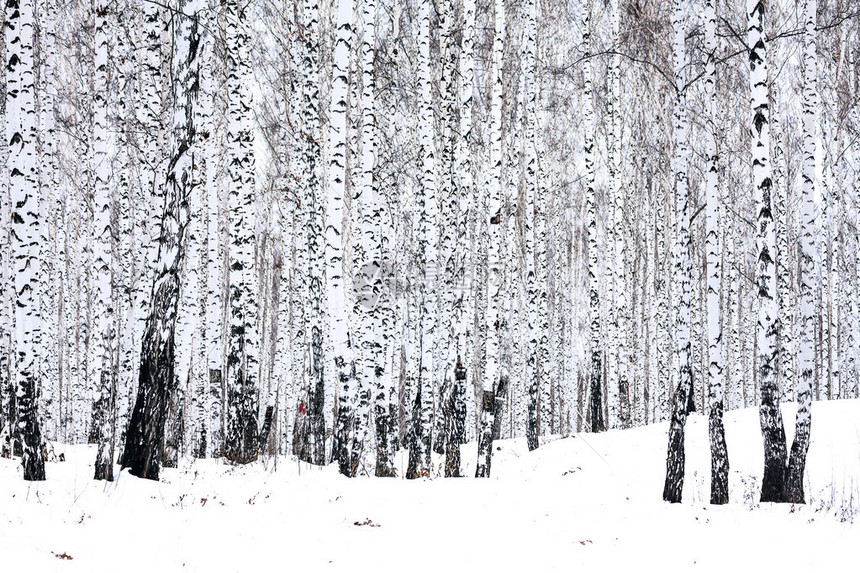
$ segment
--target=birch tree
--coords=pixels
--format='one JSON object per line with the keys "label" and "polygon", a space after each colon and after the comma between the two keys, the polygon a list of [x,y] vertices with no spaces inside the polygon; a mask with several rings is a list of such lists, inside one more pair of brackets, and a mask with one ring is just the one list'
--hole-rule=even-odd
{"label": "birch tree", "polygon": [[[711,449],[711,504],[724,504],[728,502],[728,472],[729,468],[722,417],[724,408],[723,387],[722,328],[720,302],[720,287],[722,280],[721,255],[719,240],[719,209],[718,150],[716,134],[712,134],[706,141],[707,170],[705,175],[706,193],[706,213],[707,301],[709,408],[709,434]],[[704,13],[705,25],[705,87],[709,118],[713,122],[715,118],[716,82],[716,13],[714,0],[706,0]]]}
{"label": "birch tree", "polygon": [[[384,263],[385,238],[384,233],[384,204],[377,177],[377,114],[375,57],[377,53],[377,0],[364,0],[362,4],[361,35],[361,72],[362,76],[361,119],[362,138],[361,147],[361,194],[364,201],[361,232],[365,255],[362,305],[367,311],[371,324],[371,335],[367,337],[363,375],[369,387],[373,387],[376,448],[375,476],[380,477],[394,477],[394,463],[395,445],[392,441],[391,427],[393,423],[390,406],[391,382],[394,374],[388,356],[391,303],[386,281],[389,268]],[[362,436],[356,436],[352,449],[353,459],[357,459],[361,452]]]}
{"label": "birch tree", "polygon": [[98,323],[95,330],[93,371],[97,380],[94,402],[95,433],[98,444],[98,453],[95,466],[95,478],[113,481],[113,418],[117,375],[114,362],[117,342],[115,312],[118,300],[113,291],[113,240],[116,205],[110,182],[110,169],[108,151],[108,60],[109,42],[108,27],[109,7],[102,2],[95,5],[94,124],[94,163],[93,171],[95,176],[94,203],[94,229],[96,234],[94,243],[95,281],[95,313]]}
{"label": "birch tree", "polygon": [[500,359],[500,347],[501,321],[505,320],[501,307],[503,300],[509,293],[503,291],[503,257],[505,250],[503,229],[508,224],[503,214],[502,185],[502,87],[502,63],[506,29],[504,0],[494,0],[494,35],[492,53],[490,131],[490,168],[486,185],[489,191],[489,202],[488,220],[489,238],[487,294],[488,307],[487,318],[487,364],[482,383],[482,403],[481,426],[478,445],[478,459],[475,477],[489,477],[491,467],[494,417],[495,413],[495,389],[507,376],[504,363]]}
{"label": "birch tree", "polygon": [[220,451],[223,440],[223,428],[221,424],[223,371],[223,325],[220,319],[223,311],[223,299],[221,286],[223,282],[223,261],[221,255],[221,228],[219,221],[221,198],[219,193],[220,181],[218,175],[215,115],[216,67],[213,62],[215,58],[215,20],[212,16],[212,3],[207,0],[198,13],[202,30],[200,41],[200,87],[198,95],[198,107],[199,123],[197,135],[204,167],[205,219],[205,262],[202,280],[205,284],[204,326],[207,388],[205,409],[208,421],[201,420],[202,429],[198,446],[201,457],[215,455]]}
{"label": "birch tree", "polygon": [[138,98],[135,107],[140,115],[138,119],[145,130],[140,141],[142,148],[139,192],[137,203],[139,207],[147,206],[155,216],[145,218],[141,223],[143,235],[140,245],[145,257],[145,262],[141,264],[139,286],[136,297],[138,308],[135,340],[141,340],[148,318],[150,301],[148,297],[156,261],[160,236],[160,215],[165,201],[159,179],[163,172],[161,163],[164,140],[164,123],[162,117],[161,90],[163,86],[162,69],[164,63],[161,51],[162,35],[166,20],[163,5],[156,2],[143,2],[140,27],[136,30],[143,53],[140,60],[140,86],[136,93]]}
{"label": "birch tree", "polygon": [[[539,343],[539,287],[536,274],[535,243],[535,204],[538,194],[536,136],[537,138],[536,105],[536,53],[537,23],[535,2],[529,0],[526,4],[526,18],[527,23],[524,59],[525,83],[527,91],[526,101],[525,208],[525,228],[526,286],[528,303],[527,318],[528,339],[526,365],[526,379],[528,386],[526,434],[529,451],[539,448],[539,425],[538,421],[539,395],[538,361]],[[588,38],[588,5],[585,1],[586,19],[584,26],[584,39]],[[586,68],[590,71],[590,64],[586,62]]]}
{"label": "birch tree", "polygon": [[439,348],[436,357],[443,375],[437,397],[433,449],[442,455],[449,443],[448,430],[452,413],[450,408],[451,394],[455,391],[456,349],[455,315],[461,300],[462,291],[458,289],[458,254],[455,250],[459,204],[459,199],[456,193],[455,151],[456,143],[456,74],[457,52],[454,39],[454,4],[449,0],[445,0],[437,9],[440,23],[439,46],[441,76],[439,86],[442,111],[439,171],[439,195],[441,200],[439,261],[441,272],[439,304],[439,334],[436,344]]}
{"label": "birch tree", "polygon": [[347,106],[349,82],[350,55],[352,46],[353,0],[339,0],[336,13],[336,33],[333,60],[333,73],[328,147],[329,151],[328,180],[326,200],[325,239],[326,281],[329,324],[329,334],[333,350],[334,377],[339,391],[336,436],[337,448],[333,455],[337,458],[341,474],[355,476],[356,462],[351,455],[351,445],[353,437],[354,412],[353,407],[358,397],[355,378],[352,373],[352,351],[350,341],[344,283],[346,279],[343,262],[343,232],[344,226],[343,203],[346,192],[347,162]]}
{"label": "birch tree", "polygon": [[305,171],[303,195],[307,206],[305,210],[307,235],[308,295],[310,304],[306,323],[310,331],[310,347],[308,365],[308,401],[306,408],[309,430],[307,447],[303,457],[317,465],[325,464],[325,423],[324,416],[325,392],[324,368],[323,327],[324,310],[323,295],[324,269],[323,264],[323,231],[318,212],[323,202],[321,183],[320,117],[319,24],[319,7],[316,0],[304,0],[304,45],[302,68],[303,117],[304,165]]}
{"label": "birch tree", "polygon": [[803,150],[801,204],[801,272],[799,293],[801,317],[801,333],[799,353],[800,371],[796,389],[797,407],[795,437],[791,447],[785,486],[785,501],[792,503],[805,503],[803,481],[811,427],[811,394],[814,371],[814,328],[816,316],[813,294],[813,282],[816,271],[816,256],[814,244],[815,216],[814,186],[816,178],[816,131],[815,126],[818,88],[817,82],[816,23],[817,0],[803,0],[804,29],[802,115]]}
{"label": "birch tree", "polygon": [[773,222],[769,116],[768,93],[768,67],[764,28],[765,7],[763,0],[748,0],[747,6],[749,19],[748,34],[750,74],[753,183],[755,188],[757,219],[756,251],[757,255],[756,280],[758,307],[758,321],[756,335],[758,354],[758,374],[761,391],[760,420],[765,452],[765,463],[761,501],[782,501],[784,497],[784,479],[786,460],[785,436],[779,404],[779,392],[777,368],[776,313],[776,277],[775,268],[776,242]]}
{"label": "birch tree", "polygon": [[6,60],[6,126],[8,187],[11,206],[10,253],[14,290],[13,332],[14,364],[11,369],[15,391],[15,418],[23,449],[22,457],[23,477],[29,481],[45,480],[45,462],[39,416],[36,410],[39,366],[37,342],[41,327],[41,318],[38,300],[40,288],[38,281],[40,225],[38,195],[38,155],[36,147],[36,133],[34,55],[34,0],[9,0],[6,5],[4,33]]}
{"label": "birch tree", "polygon": [[[601,432],[606,430],[603,413],[602,386],[603,355],[600,340],[600,307],[598,273],[597,215],[595,177],[593,87],[591,58],[587,58],[583,67],[583,107],[585,171],[585,198],[586,204],[589,289],[590,356],[589,411],[592,432]],[[591,16],[590,3],[586,0],[582,5],[582,44],[586,51],[586,55],[590,55],[591,31]]]}
{"label": "birch tree", "polygon": [[436,307],[435,270],[438,263],[438,251],[435,225],[438,218],[438,209],[436,193],[436,163],[434,139],[434,117],[432,96],[430,50],[431,18],[429,0],[421,0],[418,7],[419,47],[419,80],[418,84],[419,104],[419,163],[421,172],[419,206],[420,210],[419,253],[421,261],[420,285],[419,292],[421,308],[420,317],[420,363],[413,417],[412,435],[406,478],[411,479],[429,475],[430,468],[434,367],[433,356],[436,331]]}
{"label": "birch tree", "polygon": [[59,369],[62,336],[58,329],[61,290],[57,289],[62,273],[62,264],[56,246],[58,205],[60,198],[58,191],[55,146],[56,135],[54,86],[56,82],[54,70],[57,58],[56,49],[56,19],[57,7],[55,2],[37,1],[36,8],[39,33],[38,42],[38,144],[40,148],[38,173],[40,204],[41,235],[40,242],[40,281],[43,286],[41,301],[43,321],[42,328],[42,346],[43,358],[40,362],[40,376],[45,381],[40,391],[40,402],[38,406],[44,419],[43,432],[46,439],[58,440],[61,423],[58,406],[61,387]]}
{"label": "birch tree", "polygon": [[[359,24],[360,44],[361,94],[360,99],[361,154],[356,160],[360,169],[357,194],[352,205],[358,204],[360,242],[362,243],[359,275],[353,279],[360,285],[356,289],[356,318],[370,327],[365,333],[362,344],[362,358],[359,388],[362,396],[375,393],[374,410],[377,427],[377,475],[391,475],[392,452],[388,442],[388,429],[389,419],[386,377],[391,375],[385,359],[383,332],[387,300],[383,299],[382,258],[382,239],[383,207],[375,176],[377,149],[374,57],[376,53],[376,0],[363,0]],[[357,415],[360,421],[350,446],[353,464],[359,464],[368,430],[367,426],[369,399],[361,398]]]}
{"label": "birch tree", "polygon": [[688,409],[688,401],[692,391],[692,375],[690,333],[691,287],[692,271],[689,196],[687,173],[689,159],[688,140],[689,129],[686,105],[685,80],[686,55],[685,42],[687,22],[686,17],[686,3],[681,0],[673,0],[672,19],[675,100],[673,113],[674,147],[673,167],[676,199],[675,261],[674,278],[679,290],[677,309],[676,355],[680,372],[672,406],[672,414],[669,430],[669,443],[667,457],[667,470],[663,494],[663,500],[679,504],[682,495],[685,465],[684,432]]}
{"label": "birch tree", "polygon": [[[5,287],[0,295],[0,457],[12,457],[13,424],[11,408],[13,403],[12,358],[13,323],[12,308],[13,289]],[[1,177],[0,182],[0,217],[4,224],[0,229],[0,279],[6,286],[13,282],[10,246],[11,240],[11,203],[7,177]],[[0,79],[1,96],[0,119],[7,126],[8,81],[4,74]],[[0,141],[0,157],[7,158],[8,149],[5,127],[3,137]],[[4,39],[0,47],[2,57],[4,62],[7,55],[5,32]],[[7,14],[4,9],[3,14],[4,31]]]}
{"label": "birch tree", "polygon": [[228,81],[227,143],[229,188],[230,225],[229,271],[230,321],[227,361],[227,398],[228,416],[225,446],[227,458],[237,463],[247,463],[257,458],[257,382],[259,358],[259,333],[257,329],[257,275],[255,267],[253,206],[255,195],[254,160],[254,133],[251,121],[252,95],[248,84],[250,76],[249,41],[246,13],[247,6],[238,0],[227,0],[225,7]]}
{"label": "birch tree", "polygon": [[[609,62],[608,111],[609,119],[607,138],[608,171],[611,206],[611,216],[607,231],[610,252],[609,275],[607,294],[610,311],[607,346],[608,392],[607,400],[611,403],[609,424],[613,427],[629,428],[630,419],[627,369],[624,363],[626,340],[626,325],[624,321],[626,309],[625,276],[626,241],[622,231],[624,206],[624,199],[622,195],[621,150],[621,65],[619,56],[613,55]],[[610,2],[610,25],[614,42],[619,42],[620,8],[618,0]]]}
{"label": "birch tree", "polygon": [[188,202],[192,184],[192,153],[195,130],[193,107],[194,93],[199,84],[198,63],[199,32],[197,20],[190,8],[191,0],[179,0],[174,29],[174,49],[172,63],[174,82],[173,89],[176,106],[171,134],[171,157],[163,187],[165,200],[161,223],[162,234],[159,245],[155,279],[152,288],[152,303],[143,338],[136,400],[127,432],[121,465],[137,477],[158,480],[164,439],[167,405],[172,397],[175,372],[175,334],[180,294],[180,272],[185,256],[185,232],[190,217]]}
{"label": "birch tree", "polygon": [[463,0],[463,27],[460,54],[460,82],[459,99],[460,114],[459,137],[456,142],[454,163],[456,171],[451,208],[455,214],[456,227],[453,250],[454,264],[454,287],[456,291],[453,331],[453,337],[446,364],[449,370],[454,363],[449,398],[445,455],[445,477],[460,477],[460,445],[465,439],[467,371],[464,364],[467,343],[466,280],[466,263],[468,250],[467,223],[470,217],[471,201],[473,194],[473,165],[470,145],[473,126],[472,118],[474,81],[474,51],[476,8],[475,0]]}

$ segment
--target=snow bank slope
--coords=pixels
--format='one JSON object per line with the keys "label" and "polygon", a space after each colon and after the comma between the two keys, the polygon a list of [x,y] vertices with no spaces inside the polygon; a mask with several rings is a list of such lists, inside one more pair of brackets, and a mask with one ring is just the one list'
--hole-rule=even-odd
{"label": "snow bank slope", "polygon": [[[673,506],[661,502],[667,427],[663,425],[555,440],[528,454],[524,439],[496,443],[491,480],[439,479],[410,482],[402,479],[342,478],[333,467],[318,469],[284,459],[237,469],[207,459],[178,470],[165,470],[161,484],[122,475],[113,485],[90,480],[94,451],[86,447],[66,448],[67,462],[48,464],[48,482],[32,484],[21,481],[17,461],[0,460],[0,562],[4,571],[184,571],[217,572],[285,571],[561,571],[621,569],[680,571],[749,571],[765,565],[780,572],[853,564],[860,530],[860,423],[860,401],[815,404],[807,480],[808,507],[756,504],[763,456],[755,409],[727,414],[727,438],[731,463],[730,506],[709,507],[709,460],[706,419],[693,414],[688,425],[685,503]],[[466,472],[474,472],[475,445],[470,443],[463,457]],[[790,440],[793,428],[793,405],[783,409]]]}

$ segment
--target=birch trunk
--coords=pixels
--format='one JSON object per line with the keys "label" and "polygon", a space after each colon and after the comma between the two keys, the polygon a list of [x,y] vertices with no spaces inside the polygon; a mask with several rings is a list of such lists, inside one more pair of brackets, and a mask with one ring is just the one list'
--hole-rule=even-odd
{"label": "birch trunk", "polygon": [[[536,6],[534,0],[528,0],[526,4],[527,23],[524,51],[524,69],[526,94],[525,191],[525,242],[527,309],[526,380],[528,385],[526,435],[528,448],[531,452],[539,447],[539,389],[538,366],[539,338],[538,326],[539,300],[538,284],[536,272],[535,211],[535,204],[538,194],[536,132],[536,50],[537,24]],[[586,12],[584,39],[589,34]],[[587,67],[591,64],[586,60]]]}
{"label": "birch trunk", "polygon": [[114,366],[114,357],[116,352],[115,309],[118,299],[114,294],[112,273],[113,263],[113,243],[115,203],[110,182],[107,115],[109,34],[107,21],[110,11],[106,4],[100,3],[95,6],[94,120],[94,162],[93,170],[95,177],[94,202],[94,225],[96,234],[93,249],[95,269],[95,313],[97,324],[94,333],[93,371],[97,381],[93,405],[94,433],[99,447],[95,466],[95,479],[113,480],[113,428],[111,423],[115,407],[117,373]]}
{"label": "birch trunk", "polygon": [[445,477],[460,477],[461,468],[460,445],[465,440],[466,420],[466,407],[467,369],[464,364],[467,347],[466,277],[467,254],[469,250],[467,228],[471,210],[471,198],[474,194],[471,150],[474,67],[474,47],[476,6],[474,0],[463,0],[463,28],[460,53],[460,74],[461,80],[459,96],[460,112],[459,136],[456,141],[454,164],[456,171],[453,181],[452,197],[450,208],[454,214],[455,234],[453,241],[453,285],[456,290],[451,342],[446,364],[448,369],[452,368],[448,383],[451,387],[448,397],[445,454]]}
{"label": "birch trunk", "polygon": [[679,375],[672,406],[672,416],[670,421],[666,479],[664,484],[663,499],[672,503],[679,503],[682,497],[685,463],[684,433],[688,410],[688,403],[692,390],[691,339],[690,327],[691,307],[691,279],[692,275],[690,217],[687,174],[689,155],[687,146],[689,125],[687,116],[684,71],[686,64],[685,35],[687,25],[685,3],[681,0],[673,0],[672,22],[674,39],[673,46],[674,73],[676,94],[673,116],[675,146],[673,164],[676,200],[675,269],[675,283],[678,288],[676,350]]}
{"label": "birch trunk", "polygon": [[[723,390],[722,325],[721,318],[720,289],[722,281],[721,252],[719,241],[719,211],[718,148],[716,133],[711,133],[706,142],[707,169],[706,174],[706,205],[705,209],[706,225],[708,361],[709,434],[711,450],[711,504],[724,504],[728,502],[728,476],[729,466],[722,415],[724,410]],[[706,69],[705,88],[708,99],[708,113],[712,122],[715,118],[716,85],[716,13],[714,0],[706,0],[704,13],[705,23],[705,65]]]}
{"label": "birch trunk", "polygon": [[156,274],[152,289],[152,307],[147,321],[142,344],[137,397],[127,433],[121,466],[130,468],[130,473],[138,477],[154,480],[158,479],[163,448],[167,407],[172,398],[175,372],[175,333],[180,293],[180,271],[185,255],[185,232],[190,216],[188,202],[192,184],[192,146],[195,134],[193,99],[194,87],[199,83],[198,62],[199,31],[197,19],[183,13],[189,0],[180,0],[178,7],[180,13],[175,30],[175,48],[173,58],[174,96],[177,107],[171,134],[171,158],[163,188],[165,203],[161,224],[162,234],[159,246]]}
{"label": "birch trunk", "polygon": [[490,168],[486,185],[489,191],[489,210],[487,214],[489,232],[487,294],[488,307],[487,318],[487,364],[482,383],[482,404],[481,427],[479,437],[476,477],[489,477],[491,468],[494,417],[496,413],[495,406],[495,388],[500,384],[507,381],[507,373],[500,358],[500,346],[501,322],[505,320],[501,306],[508,293],[503,291],[503,280],[504,228],[508,224],[503,212],[502,189],[502,75],[502,68],[506,28],[504,0],[494,0],[494,37],[492,53],[492,87],[490,105]]}
{"label": "birch trunk", "polygon": [[324,310],[323,295],[324,269],[323,265],[324,233],[318,212],[323,204],[321,171],[320,94],[319,34],[319,6],[317,0],[306,0],[304,5],[305,31],[305,45],[302,75],[304,79],[303,94],[305,103],[303,120],[305,147],[305,187],[303,191],[307,205],[305,212],[307,232],[308,294],[310,302],[307,323],[310,333],[307,417],[309,429],[308,442],[303,458],[317,465],[325,465],[325,394],[323,330]]}
{"label": "birch trunk", "polygon": [[339,0],[337,6],[330,121],[328,146],[329,162],[326,204],[325,237],[326,284],[330,342],[334,353],[333,357],[335,384],[339,391],[336,428],[336,450],[332,454],[338,461],[340,472],[349,477],[355,476],[356,461],[352,459],[350,446],[354,436],[354,407],[358,398],[357,382],[352,373],[353,363],[346,303],[343,245],[344,220],[343,203],[346,192],[347,164],[347,120],[348,80],[352,40],[353,0]]}
{"label": "birch trunk", "polygon": [[438,209],[436,191],[436,165],[434,143],[434,119],[432,95],[430,50],[431,21],[429,0],[422,0],[419,4],[419,77],[418,92],[420,100],[419,131],[419,156],[421,174],[419,206],[421,210],[419,247],[421,267],[420,359],[415,406],[418,410],[413,413],[413,435],[406,478],[411,479],[429,475],[431,462],[431,444],[434,370],[433,356],[436,333],[436,270],[438,263],[438,251],[435,231],[438,218]]}
{"label": "birch trunk", "polygon": [[786,442],[779,402],[779,392],[777,366],[777,324],[775,259],[776,245],[772,211],[772,184],[770,158],[770,138],[768,96],[768,73],[764,26],[765,7],[763,0],[747,0],[749,20],[748,37],[750,70],[752,155],[753,163],[753,182],[756,192],[757,227],[756,244],[757,259],[756,268],[756,279],[758,307],[758,323],[756,333],[759,386],[761,390],[760,420],[765,452],[765,463],[761,497],[762,501],[783,501],[786,459]]}
{"label": "birch trunk", "polygon": [[12,346],[14,350],[14,364],[11,369],[11,378],[14,382],[15,420],[22,445],[22,462],[24,480],[40,481],[45,479],[45,462],[39,416],[37,410],[37,390],[42,382],[38,378],[39,369],[38,340],[42,323],[38,299],[41,287],[38,282],[40,225],[38,197],[38,158],[36,130],[34,67],[34,0],[8,0],[6,5],[5,36],[6,60],[6,140],[8,144],[7,166],[9,195],[12,208],[11,219],[10,261],[13,274],[14,293],[12,299],[14,304]]}
{"label": "birch trunk", "polygon": [[791,448],[785,487],[786,501],[792,503],[805,503],[803,481],[811,427],[811,395],[814,360],[814,330],[816,311],[814,304],[813,283],[816,271],[816,256],[814,240],[815,226],[815,211],[814,190],[816,175],[815,153],[816,149],[816,131],[815,126],[817,102],[816,14],[817,0],[804,0],[804,35],[802,111],[803,145],[801,210],[801,270],[799,296],[800,301],[801,335],[799,347],[799,364],[800,370],[796,388],[797,407],[795,436]]}
{"label": "birch trunk", "polygon": [[[589,401],[588,406],[592,432],[601,432],[606,430],[603,413],[602,385],[603,357],[600,341],[600,307],[598,273],[597,215],[596,206],[593,92],[592,67],[590,58],[583,63],[583,109],[582,114],[585,134],[584,147],[586,176],[585,183],[587,230],[588,265],[589,285],[590,361],[589,384]],[[589,2],[582,2],[582,43],[588,55],[591,50],[591,15]]]}
{"label": "birch trunk", "polygon": [[236,463],[247,463],[256,459],[258,454],[257,401],[257,384],[260,342],[257,329],[257,278],[254,253],[255,242],[253,214],[255,195],[252,113],[252,98],[249,83],[251,75],[249,45],[250,41],[244,4],[236,0],[227,0],[225,7],[228,81],[227,139],[230,219],[229,278],[229,297],[230,323],[227,362],[227,400],[228,416],[225,441],[226,457]]}

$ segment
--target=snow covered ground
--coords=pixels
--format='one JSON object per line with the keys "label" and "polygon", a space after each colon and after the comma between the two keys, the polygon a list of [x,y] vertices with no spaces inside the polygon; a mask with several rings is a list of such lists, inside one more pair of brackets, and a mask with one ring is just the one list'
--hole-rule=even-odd
{"label": "snow covered ground", "polygon": [[[82,446],[65,448],[66,462],[48,464],[48,481],[31,485],[21,480],[18,460],[0,460],[0,570],[5,571],[193,571],[208,572],[299,571],[615,571],[627,566],[634,571],[757,571],[766,563],[770,571],[855,570],[860,531],[860,401],[815,403],[807,475],[807,507],[756,503],[763,456],[756,409],[728,413],[726,417],[731,470],[729,506],[709,507],[709,459],[706,418],[694,414],[688,423],[686,480],[683,505],[671,505],[661,502],[667,424],[554,440],[528,454],[524,438],[496,443],[490,480],[458,479],[408,480],[340,477],[333,466],[320,470],[284,458],[237,469],[206,459],[176,470],[164,470],[160,484],[123,475],[111,484],[91,480],[94,450]],[[464,454],[464,469],[474,472],[475,444],[468,445]],[[793,404],[783,407],[789,439],[793,429]]]}

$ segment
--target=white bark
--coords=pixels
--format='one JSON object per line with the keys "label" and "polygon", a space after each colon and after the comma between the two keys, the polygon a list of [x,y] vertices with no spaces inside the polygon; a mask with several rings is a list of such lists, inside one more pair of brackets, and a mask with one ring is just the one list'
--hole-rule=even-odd
{"label": "white bark", "polygon": [[[528,394],[527,421],[526,435],[529,449],[534,451],[539,445],[539,432],[538,409],[539,405],[538,364],[539,342],[539,285],[536,272],[536,222],[535,218],[536,204],[538,197],[537,158],[536,59],[537,20],[535,1],[529,0],[526,5],[527,15],[527,30],[525,46],[524,63],[525,86],[527,91],[526,100],[525,187],[525,254],[526,260],[527,320],[528,342],[526,346],[526,382],[529,386]],[[589,36],[588,6],[585,2],[586,9],[583,37],[586,43]],[[586,81],[586,107],[590,102],[590,75]],[[584,74],[590,74],[590,61],[586,62]],[[587,124],[591,119],[588,111],[584,111],[585,121]]]}
{"label": "white bark", "polygon": [[324,408],[325,396],[323,326],[325,316],[323,282],[325,278],[324,259],[324,230],[319,212],[323,203],[321,170],[320,89],[319,41],[320,30],[318,1],[314,0],[305,0],[304,9],[305,48],[302,69],[303,84],[302,89],[305,105],[303,109],[304,173],[302,194],[307,206],[305,210],[307,237],[308,291],[309,309],[305,323],[310,331],[305,334],[309,342],[307,366],[309,371],[307,413],[310,431],[307,451],[302,457],[318,465],[325,464],[325,441]]}
{"label": "white bark", "polygon": [[353,437],[353,405],[357,400],[356,381],[351,372],[353,359],[350,344],[349,322],[347,313],[343,251],[344,216],[343,203],[346,192],[347,164],[347,115],[348,81],[351,45],[352,41],[353,0],[338,0],[336,15],[336,34],[333,58],[333,74],[328,142],[329,161],[326,199],[325,236],[326,285],[329,338],[333,351],[334,371],[327,374],[339,392],[338,401],[337,439],[340,443],[340,449],[335,454],[338,458],[343,475],[354,475],[355,467],[349,457],[350,447]]}
{"label": "white bark", "polygon": [[817,102],[816,14],[817,0],[804,0],[804,31],[802,112],[803,156],[802,168],[800,257],[801,261],[799,293],[800,306],[801,336],[799,342],[799,373],[796,390],[797,406],[795,438],[791,450],[786,492],[789,501],[799,503],[805,502],[803,488],[804,470],[811,426],[811,408],[814,367],[814,332],[817,313],[814,302],[814,280],[816,273],[815,235],[816,231],[814,190],[816,178],[816,122]]}
{"label": "white bark", "polygon": [[434,342],[436,337],[437,307],[436,279],[438,264],[438,249],[436,231],[438,212],[436,189],[436,160],[434,138],[434,115],[432,95],[432,65],[430,59],[431,11],[430,0],[421,0],[418,7],[419,31],[419,77],[418,86],[419,108],[419,140],[420,192],[418,201],[420,210],[419,235],[419,255],[421,262],[419,295],[420,299],[420,347],[418,359],[419,367],[417,385],[419,399],[414,403],[419,412],[413,412],[413,433],[415,437],[411,448],[407,478],[413,478],[429,475],[430,467],[434,369]]}
{"label": "white bark", "polygon": [[[39,405],[44,421],[43,432],[47,439],[58,440],[58,429],[61,425],[59,409],[61,390],[59,383],[59,360],[62,342],[59,329],[59,299],[62,295],[57,286],[61,283],[62,267],[56,247],[57,217],[59,199],[56,168],[54,107],[56,51],[56,18],[57,6],[54,1],[38,0],[37,5],[39,28],[39,81],[38,94],[39,116],[39,143],[41,150],[39,158],[39,176],[40,218],[44,223],[41,228],[40,248],[42,295],[41,301],[43,320],[41,347],[40,374],[43,380]],[[3,378],[0,374],[0,385]]]}
{"label": "white bark", "polygon": [[98,323],[93,330],[93,368],[95,387],[93,404],[99,450],[96,465],[96,478],[111,481],[113,477],[112,434],[110,420],[114,411],[117,372],[114,363],[117,340],[115,328],[115,310],[118,300],[113,291],[113,248],[114,218],[116,207],[112,191],[108,146],[108,70],[109,36],[107,27],[108,7],[104,4],[96,4],[95,11],[94,111],[93,149],[94,197],[94,236],[93,250],[95,281],[94,315]]}
{"label": "white bark", "polygon": [[34,0],[9,0],[6,5],[5,42],[7,63],[6,72],[6,140],[8,144],[7,166],[9,195],[11,204],[11,230],[10,253],[14,289],[13,334],[12,339],[15,361],[12,371],[16,395],[17,425],[23,444],[22,466],[25,480],[45,480],[45,470],[39,419],[36,409],[39,380],[37,358],[39,349],[36,344],[39,337],[42,323],[38,301],[41,286],[38,282],[40,226],[38,196],[38,165],[34,73]]}
{"label": "white bark", "polygon": [[[711,502],[717,504],[728,503],[728,463],[722,417],[724,407],[723,392],[722,323],[721,318],[720,292],[722,280],[721,255],[719,236],[720,220],[719,215],[718,146],[716,133],[711,133],[707,139],[705,152],[707,163],[705,179],[706,190],[705,224],[706,228],[707,334],[709,422],[712,461]],[[716,17],[714,0],[705,0],[705,61],[706,71],[705,86],[709,118],[713,121],[715,117],[716,97]]]}
{"label": "white bark", "polygon": [[761,390],[760,418],[765,448],[765,470],[762,492],[762,501],[776,501],[781,500],[786,459],[784,430],[779,405],[776,328],[777,324],[775,256],[776,258],[776,242],[773,221],[773,189],[770,159],[770,139],[768,91],[768,65],[764,32],[764,0],[748,0],[749,27],[748,35],[750,71],[753,184],[755,188],[757,219],[756,252],[756,282],[758,298],[758,322],[756,334],[759,386]]}
{"label": "white bark", "polygon": [[692,274],[689,197],[687,173],[689,158],[688,142],[689,128],[687,112],[685,71],[687,62],[685,44],[687,24],[686,4],[681,0],[673,0],[673,11],[672,16],[674,77],[676,94],[673,113],[674,141],[673,167],[676,199],[675,261],[674,282],[678,291],[675,352],[679,374],[672,410],[669,434],[669,449],[667,457],[667,472],[662,499],[675,503],[680,502],[683,488],[685,463],[684,440],[684,431],[687,415],[687,403],[692,390],[691,335],[690,329],[691,309],[691,282]]}
{"label": "white bark", "polygon": [[258,291],[254,252],[255,241],[253,221],[255,194],[254,157],[254,132],[252,124],[252,96],[250,88],[251,68],[246,11],[246,5],[238,0],[228,0],[226,4],[228,92],[227,131],[227,158],[229,183],[230,247],[229,251],[230,331],[227,366],[228,404],[229,411],[227,456],[241,464],[256,458],[257,392],[257,379],[259,372],[259,340],[257,318],[258,307],[256,299]]}
{"label": "white bark", "polygon": [[504,365],[500,360],[500,322],[506,319],[502,314],[502,303],[509,293],[503,291],[504,228],[508,224],[503,209],[502,184],[502,70],[505,36],[505,8],[503,0],[494,0],[494,37],[492,53],[492,63],[489,137],[490,141],[490,167],[486,184],[489,194],[489,209],[486,213],[489,234],[487,292],[488,309],[486,318],[487,340],[487,361],[482,382],[482,411],[476,477],[489,477],[492,457],[492,431],[495,413],[495,388],[508,373],[503,371]]}
{"label": "white bark", "polygon": [[[585,186],[588,262],[590,344],[589,393],[589,404],[588,408],[592,432],[604,431],[606,428],[604,420],[601,396],[601,387],[603,354],[600,342],[600,307],[598,273],[597,214],[596,208],[594,126],[592,65],[589,57],[583,64],[583,97],[582,114],[584,126]],[[582,2],[582,42],[586,54],[590,54],[591,30],[591,16],[589,2]]]}

